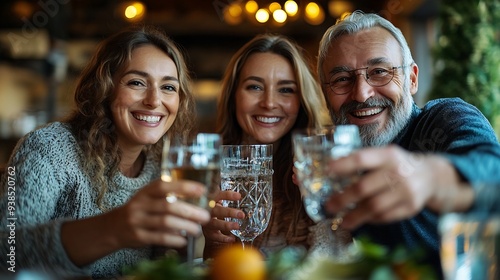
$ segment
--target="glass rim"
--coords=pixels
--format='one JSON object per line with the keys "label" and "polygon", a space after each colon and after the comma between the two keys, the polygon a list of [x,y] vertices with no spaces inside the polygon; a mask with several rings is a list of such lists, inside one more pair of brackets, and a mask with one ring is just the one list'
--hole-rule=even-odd
{"label": "glass rim", "polygon": [[271,147],[274,145],[272,144],[222,144],[221,147]]}
{"label": "glass rim", "polygon": [[336,132],[335,131],[340,128],[344,129],[352,127],[354,129],[355,126],[359,131],[359,126],[355,124],[336,124],[338,125],[333,124],[335,125],[330,125],[318,127],[309,127],[297,128],[292,130],[292,135],[298,135],[300,134],[305,135],[310,133],[311,132],[332,131]]}

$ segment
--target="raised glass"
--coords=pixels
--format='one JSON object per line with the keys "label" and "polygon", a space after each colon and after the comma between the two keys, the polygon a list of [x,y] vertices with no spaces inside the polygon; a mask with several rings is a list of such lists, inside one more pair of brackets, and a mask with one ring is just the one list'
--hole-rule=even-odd
{"label": "raised glass", "polygon": [[293,138],[295,157],[294,165],[305,209],[310,218],[317,223],[325,223],[330,227],[331,241],[331,246],[329,254],[340,260],[345,259],[347,252],[347,243],[338,241],[352,240],[350,233],[344,230],[340,226],[344,213],[342,211],[332,216],[324,211],[324,205],[330,196],[336,192],[340,192],[347,186],[351,184],[358,179],[359,174],[355,174],[351,176],[338,176],[329,172],[328,167],[328,161],[337,159],[348,155],[361,147],[361,142],[357,126],[353,125],[341,125],[316,129],[312,128],[294,131]]}
{"label": "raised glass", "polygon": [[490,183],[477,183],[473,186],[463,186],[472,188],[475,194],[475,199],[474,207],[465,213],[442,213],[439,218],[438,228],[441,239],[440,255],[444,279],[448,280],[465,279],[500,279],[500,203],[500,184]]}
{"label": "raised glass", "polygon": [[272,145],[222,145],[221,191],[229,190],[241,193],[242,198],[237,201],[223,201],[222,206],[240,209],[245,213],[245,219],[226,218],[227,221],[236,222],[240,225],[240,229],[230,231],[241,240],[244,249],[247,242],[252,246],[254,239],[267,229],[271,215],[272,207],[272,189],[273,184],[272,180],[273,174]]}
{"label": "raised glass", "polygon": [[[220,168],[221,164],[220,157],[221,146],[222,140],[220,134],[200,133],[193,138],[174,137],[170,140],[165,140],[163,152],[162,165],[162,172],[161,176],[163,181],[188,180],[196,181],[204,184],[207,188],[206,193],[197,199],[185,198],[176,194],[178,198],[206,209],[212,208],[216,205],[215,198],[219,190],[220,176]],[[193,263],[194,255],[194,236],[188,236],[187,259],[188,263]]]}

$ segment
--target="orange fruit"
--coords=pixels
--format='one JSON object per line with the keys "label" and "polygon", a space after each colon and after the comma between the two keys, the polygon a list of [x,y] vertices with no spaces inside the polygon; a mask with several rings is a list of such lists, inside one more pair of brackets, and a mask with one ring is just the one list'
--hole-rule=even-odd
{"label": "orange fruit", "polygon": [[266,266],[263,255],[256,249],[248,247],[244,249],[238,245],[231,245],[220,250],[215,256],[211,265],[210,275],[212,280],[266,280]]}

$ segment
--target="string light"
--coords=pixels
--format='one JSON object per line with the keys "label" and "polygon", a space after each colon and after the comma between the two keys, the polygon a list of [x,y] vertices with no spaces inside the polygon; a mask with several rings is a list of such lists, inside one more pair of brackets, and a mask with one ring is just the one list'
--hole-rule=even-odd
{"label": "string light", "polygon": [[273,13],[277,10],[281,9],[281,5],[280,4],[276,2],[272,2],[269,6],[269,10],[272,14]]}
{"label": "string light", "polygon": [[284,10],[280,9],[278,9],[273,12],[273,19],[278,23],[283,23],[285,22],[287,18],[287,14]]}
{"label": "string light", "polygon": [[269,19],[269,12],[265,9],[261,8],[255,13],[255,17],[258,22],[261,23],[266,23]]}
{"label": "string light", "polygon": [[296,2],[292,0],[289,0],[285,2],[284,7],[287,14],[292,17],[296,15],[297,15],[298,11],[298,6]]}
{"label": "string light", "polygon": [[323,10],[318,4],[314,2],[311,2],[306,5],[305,12],[305,21],[312,25],[316,25],[321,24],[324,20],[325,15]]}
{"label": "string light", "polygon": [[354,11],[354,6],[350,1],[342,0],[336,0],[334,1],[330,1],[328,4],[328,8],[330,15],[334,16],[335,17],[340,17],[345,13],[350,13],[353,9]]}
{"label": "string light", "polygon": [[246,12],[249,14],[255,14],[259,8],[258,3],[255,1],[251,0],[251,1],[246,2],[245,7]]}
{"label": "string light", "polygon": [[234,3],[230,5],[224,10],[224,19],[228,24],[235,25],[241,23],[242,19],[241,14],[242,16],[243,10],[239,4]]}
{"label": "string light", "polygon": [[[325,12],[324,8],[313,0],[304,5],[300,5],[294,0],[278,1],[267,4],[260,2],[260,5],[258,0],[250,0],[246,1],[234,1],[225,8],[224,13],[224,18],[227,23],[232,25],[240,23],[245,16],[249,18],[251,22],[263,24],[271,21],[272,25],[280,26],[284,25],[289,20],[293,21],[299,18],[303,18],[308,24],[314,25],[318,25],[324,22],[325,18]],[[328,4],[328,12],[334,17],[338,17],[338,11],[347,11],[353,7],[352,3],[349,7],[347,0],[331,0]],[[337,1],[343,2],[336,6]]]}
{"label": "string light", "polygon": [[129,2],[124,5],[123,14],[126,20],[131,21],[138,21],[143,19],[146,11],[145,5],[141,2]]}

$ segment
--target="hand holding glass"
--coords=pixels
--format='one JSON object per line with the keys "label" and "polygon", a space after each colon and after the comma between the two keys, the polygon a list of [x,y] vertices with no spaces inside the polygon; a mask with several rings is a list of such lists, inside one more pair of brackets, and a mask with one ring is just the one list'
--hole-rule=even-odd
{"label": "hand holding glass", "polygon": [[337,237],[332,243],[332,254],[339,259],[346,249],[346,244],[342,244],[337,241],[346,239],[346,235],[350,238],[350,233],[339,227],[342,222],[343,213],[338,213],[333,217],[329,216],[324,209],[324,205],[328,199],[333,193],[342,191],[343,189],[357,179],[357,176],[342,177],[330,173],[326,167],[328,166],[328,161],[349,155],[355,150],[361,147],[361,143],[357,126],[351,125],[338,125],[340,126],[315,129],[313,128],[295,131],[293,134],[293,140],[295,156],[295,161],[294,165],[296,169],[298,181],[306,211],[312,220],[318,223],[328,220],[334,237]]}
{"label": "hand holding glass", "polygon": [[[206,209],[213,208],[216,203],[214,199],[219,190],[220,168],[220,149],[222,141],[219,134],[201,133],[196,135],[194,139],[186,139],[179,137],[175,137],[171,140],[165,140],[163,152],[162,167],[162,172],[161,176],[163,181],[179,180],[190,180],[199,182],[203,184],[207,187],[207,192],[200,197],[195,199],[191,198],[187,199],[178,197],[190,203]],[[194,236],[188,236],[187,261],[192,265],[194,257]]]}
{"label": "hand holding glass", "polygon": [[245,219],[226,218],[225,221],[236,222],[240,225],[240,229],[230,231],[241,240],[243,248],[248,241],[252,247],[254,239],[263,232],[267,227],[270,219],[272,208],[272,177],[273,173],[272,156],[272,145],[223,145],[222,152],[221,187],[221,191],[229,190],[241,193],[241,199],[237,201],[223,201],[223,206],[242,210],[245,214]]}

